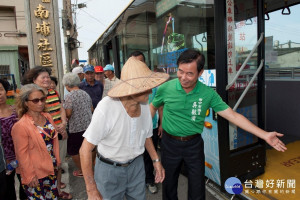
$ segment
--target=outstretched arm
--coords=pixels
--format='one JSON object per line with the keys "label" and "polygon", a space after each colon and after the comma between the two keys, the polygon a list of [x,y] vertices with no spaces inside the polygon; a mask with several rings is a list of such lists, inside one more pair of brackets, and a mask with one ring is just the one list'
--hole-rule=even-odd
{"label": "outstretched arm", "polygon": [[226,110],[218,112],[218,114],[232,123],[241,128],[247,131],[264,140],[271,146],[277,150],[280,151],[284,152],[287,148],[286,148],[284,143],[277,137],[283,137],[283,134],[275,132],[267,132],[263,130],[255,125],[242,115],[234,111],[230,108],[226,109]]}

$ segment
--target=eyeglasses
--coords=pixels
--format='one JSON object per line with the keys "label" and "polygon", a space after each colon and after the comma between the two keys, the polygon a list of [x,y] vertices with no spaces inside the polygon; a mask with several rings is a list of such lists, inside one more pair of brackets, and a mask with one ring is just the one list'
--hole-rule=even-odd
{"label": "eyeglasses", "polygon": [[39,103],[39,101],[43,103],[46,101],[46,97],[41,97],[43,98],[38,99],[40,98],[36,98],[31,100],[28,99],[27,101],[31,101],[35,104]]}

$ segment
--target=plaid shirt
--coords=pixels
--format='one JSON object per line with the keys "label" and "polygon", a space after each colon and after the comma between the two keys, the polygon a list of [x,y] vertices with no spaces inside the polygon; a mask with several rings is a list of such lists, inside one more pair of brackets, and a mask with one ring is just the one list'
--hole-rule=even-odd
{"label": "plaid shirt", "polygon": [[115,75],[111,80],[108,78],[105,79],[104,85],[104,89],[102,99],[106,96],[107,96],[108,91],[121,80],[119,80]]}

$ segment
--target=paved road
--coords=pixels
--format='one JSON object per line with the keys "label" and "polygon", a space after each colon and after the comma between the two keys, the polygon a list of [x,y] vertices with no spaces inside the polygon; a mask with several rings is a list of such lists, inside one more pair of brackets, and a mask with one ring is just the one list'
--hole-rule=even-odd
{"label": "paved road", "polygon": [[[66,183],[67,186],[63,191],[70,193],[73,195],[73,200],[86,200],[87,198],[86,190],[85,185],[84,179],[81,177],[73,177],[72,172],[76,169],[74,164],[71,158],[67,158],[65,163],[62,164],[63,169],[64,167],[65,172],[62,176],[62,182]],[[187,200],[187,179],[184,175],[180,175],[179,179],[178,188],[178,199],[181,200]],[[152,194],[147,191],[146,198],[148,200],[160,200],[162,199],[161,184],[158,185],[159,190],[157,194]],[[210,193],[211,192],[206,191],[206,200],[217,200],[224,199],[215,195],[215,196]],[[16,189],[18,189],[18,184],[16,184]],[[18,183],[18,181],[16,178],[16,183]]]}
{"label": "paved road", "polygon": [[[63,179],[70,184],[70,191],[67,187],[68,190],[64,190],[71,192],[72,195],[74,200],[86,200],[87,198],[86,190],[85,185],[83,178],[78,177],[74,177],[72,174],[73,170],[75,170],[75,166],[71,160],[68,160],[67,163],[69,171],[63,175]],[[181,175],[180,176],[179,181],[178,194],[178,198],[181,200],[187,200],[187,178]],[[157,194],[152,194],[147,191],[147,200],[162,200],[161,184],[158,185],[159,190]],[[206,194],[207,200],[217,200],[220,198],[215,197],[207,191]]]}

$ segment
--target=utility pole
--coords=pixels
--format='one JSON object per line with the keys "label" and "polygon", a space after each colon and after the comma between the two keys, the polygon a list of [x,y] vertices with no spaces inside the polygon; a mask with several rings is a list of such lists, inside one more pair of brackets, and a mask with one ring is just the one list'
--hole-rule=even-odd
{"label": "utility pole", "polygon": [[73,20],[72,11],[72,7],[71,0],[63,0],[62,21],[62,22],[64,37],[65,56],[66,62],[67,72],[71,72],[73,66],[74,68],[77,64],[75,60],[79,60],[78,56],[78,52],[77,48],[79,47],[79,43],[77,39],[77,35],[76,24],[74,24]]}

